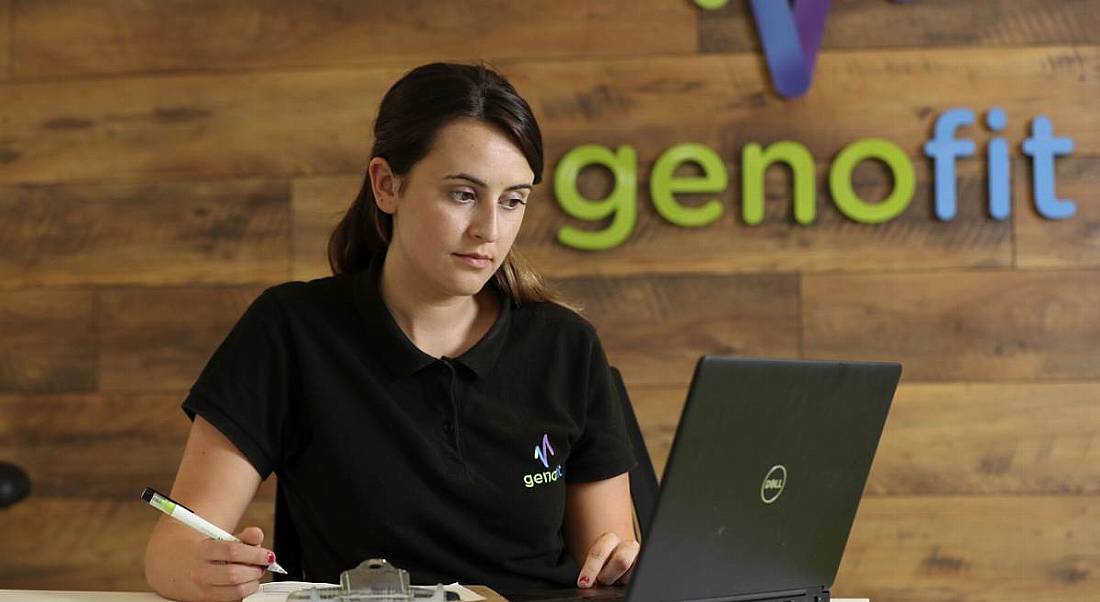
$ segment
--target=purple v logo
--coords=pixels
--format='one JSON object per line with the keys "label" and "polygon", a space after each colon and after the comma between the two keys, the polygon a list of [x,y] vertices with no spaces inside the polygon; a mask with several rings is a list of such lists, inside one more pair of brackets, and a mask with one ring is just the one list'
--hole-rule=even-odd
{"label": "purple v logo", "polygon": [[808,90],[811,83],[829,6],[829,0],[794,0],[793,9],[786,0],[751,0],[751,5],[769,69],[775,88],[780,95],[789,98],[801,96]]}
{"label": "purple v logo", "polygon": [[534,447],[534,458],[542,463],[544,467],[549,467],[549,458],[555,455],[555,452],[548,438],[548,434],[544,434],[541,444]]}

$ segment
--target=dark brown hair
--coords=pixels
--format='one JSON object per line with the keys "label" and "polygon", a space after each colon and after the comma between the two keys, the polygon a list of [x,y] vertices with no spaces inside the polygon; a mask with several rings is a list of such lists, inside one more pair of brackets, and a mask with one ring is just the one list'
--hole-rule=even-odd
{"label": "dark brown hair", "polygon": [[[429,153],[434,139],[440,129],[459,118],[473,118],[495,127],[508,136],[524,155],[534,175],[534,185],[542,181],[543,151],[541,135],[537,122],[528,104],[505,78],[483,64],[431,63],[413,69],[396,82],[383,97],[374,125],[374,141],[369,158],[383,157],[397,176],[404,176]],[[328,244],[328,260],[334,275],[356,272],[366,268],[374,254],[385,252],[393,236],[393,217],[380,210],[375,201],[369,171],[365,175],[358,195],[331,235]],[[490,282],[518,303],[549,301],[569,306],[544,284],[541,278],[513,247]]]}

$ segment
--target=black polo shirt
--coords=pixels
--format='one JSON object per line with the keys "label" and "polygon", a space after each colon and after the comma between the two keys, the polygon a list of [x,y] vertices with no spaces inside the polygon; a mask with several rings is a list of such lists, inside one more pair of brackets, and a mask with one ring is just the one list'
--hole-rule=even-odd
{"label": "black polo shirt", "polygon": [[579,569],[565,547],[562,531],[567,483],[602,480],[627,472],[635,463],[605,354],[592,325],[570,310],[548,303],[517,305],[499,291],[501,314],[481,340],[459,357],[437,359],[422,352],[400,330],[378,292],[382,255],[359,273],[275,285],[260,293],[214,352],[182,405],[189,418],[199,413],[232,441],[264,478],[274,471],[286,493],[290,513],[301,539],[304,570],[307,580],[337,582],[341,572],[370,557],[384,558],[410,572],[413,583],[460,582],[484,584],[504,591],[546,586],[573,586]]}

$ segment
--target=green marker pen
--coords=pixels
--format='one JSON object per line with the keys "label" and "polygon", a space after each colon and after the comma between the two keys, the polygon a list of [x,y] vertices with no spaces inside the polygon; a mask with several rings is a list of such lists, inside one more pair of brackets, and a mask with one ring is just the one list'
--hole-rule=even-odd
{"label": "green marker pen", "polygon": [[[141,495],[142,499],[150,505],[187,526],[213,539],[224,541],[242,542],[242,541],[211,523],[200,517],[184,506],[150,488],[146,488]],[[273,561],[267,568],[272,572],[287,574],[285,570]]]}

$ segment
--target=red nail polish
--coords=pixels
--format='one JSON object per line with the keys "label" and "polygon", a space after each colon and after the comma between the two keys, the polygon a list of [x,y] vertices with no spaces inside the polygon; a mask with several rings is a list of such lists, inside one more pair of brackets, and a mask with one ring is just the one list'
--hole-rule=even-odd
{"label": "red nail polish", "polygon": [[588,585],[590,579],[586,576],[580,577],[580,581],[581,585]]}
{"label": "red nail polish", "polygon": [[267,564],[273,564],[275,561],[275,555],[273,552],[269,551],[267,554]]}

